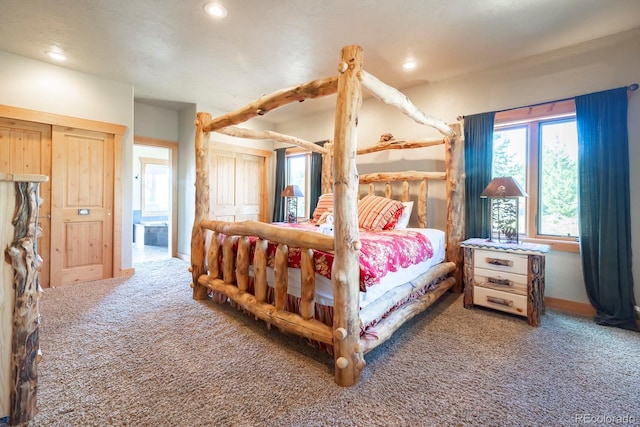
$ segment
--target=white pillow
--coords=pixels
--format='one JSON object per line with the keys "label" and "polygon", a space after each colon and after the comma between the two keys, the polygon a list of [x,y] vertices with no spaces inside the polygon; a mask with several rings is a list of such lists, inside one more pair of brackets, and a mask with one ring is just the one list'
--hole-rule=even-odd
{"label": "white pillow", "polygon": [[394,228],[395,229],[406,229],[409,223],[412,211],[414,201],[410,201],[408,202],[403,202],[404,208],[400,217]]}

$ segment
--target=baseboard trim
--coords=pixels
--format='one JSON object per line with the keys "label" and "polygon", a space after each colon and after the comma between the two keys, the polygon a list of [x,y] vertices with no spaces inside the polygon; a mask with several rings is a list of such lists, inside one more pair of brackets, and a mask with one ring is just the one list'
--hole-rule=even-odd
{"label": "baseboard trim", "polygon": [[115,277],[130,277],[134,276],[135,272],[135,268],[129,268],[127,269],[121,269]]}
{"label": "baseboard trim", "polygon": [[556,298],[550,297],[545,297],[545,307],[569,313],[588,317],[592,317],[596,315],[596,310],[591,304],[578,302]]}
{"label": "baseboard trim", "polygon": [[176,257],[182,260],[186,261],[190,261],[190,255],[186,255],[179,252],[177,252]]}

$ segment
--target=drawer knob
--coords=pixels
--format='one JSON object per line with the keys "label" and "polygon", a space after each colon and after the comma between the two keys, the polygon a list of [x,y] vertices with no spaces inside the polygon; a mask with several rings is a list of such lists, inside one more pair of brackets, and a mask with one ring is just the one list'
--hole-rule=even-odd
{"label": "drawer knob", "polygon": [[496,258],[486,258],[486,261],[488,264],[500,266],[513,266],[513,262],[512,260],[508,260]]}
{"label": "drawer knob", "polygon": [[512,307],[513,305],[513,301],[504,299],[505,298],[499,298],[491,296],[487,296],[486,298],[488,302],[508,307]]}
{"label": "drawer knob", "polygon": [[495,284],[497,285],[511,287],[513,283],[509,280],[496,277],[488,277],[487,280],[488,283]]}

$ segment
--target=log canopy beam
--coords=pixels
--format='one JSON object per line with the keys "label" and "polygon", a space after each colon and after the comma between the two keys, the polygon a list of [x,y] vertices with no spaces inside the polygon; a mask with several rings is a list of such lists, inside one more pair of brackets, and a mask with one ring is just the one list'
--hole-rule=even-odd
{"label": "log canopy beam", "polygon": [[379,80],[379,79],[363,70],[358,74],[363,87],[367,89],[372,95],[382,101],[399,109],[406,115],[418,123],[430,126],[436,129],[445,136],[452,137],[456,134],[445,122],[434,117],[427,115],[417,108],[403,93]]}
{"label": "log canopy beam", "polygon": [[285,143],[289,143],[310,151],[323,154],[326,153],[326,149],[314,143],[291,136],[271,131],[262,131],[232,126],[227,127],[216,130],[216,132],[235,137],[254,139],[259,139],[263,140],[267,139]]}
{"label": "log canopy beam", "polygon": [[401,172],[386,172],[366,174],[360,176],[359,179],[360,184],[365,184],[379,182],[410,181],[421,181],[425,179],[446,180],[446,172],[429,172],[407,171]]}
{"label": "log canopy beam", "polygon": [[336,93],[338,79],[336,76],[312,81],[290,88],[281,90],[268,95],[264,95],[258,99],[244,106],[237,110],[213,119],[207,120],[203,125],[203,130],[206,132],[216,131],[222,128],[242,123],[257,116],[261,116],[272,110],[296,101],[300,102],[307,99],[320,97]]}
{"label": "log canopy beam", "polygon": [[388,150],[397,150],[421,148],[445,144],[447,139],[443,138],[444,139],[411,141],[393,139],[381,144],[381,143],[368,147],[357,150],[357,155],[367,154],[370,153]]}

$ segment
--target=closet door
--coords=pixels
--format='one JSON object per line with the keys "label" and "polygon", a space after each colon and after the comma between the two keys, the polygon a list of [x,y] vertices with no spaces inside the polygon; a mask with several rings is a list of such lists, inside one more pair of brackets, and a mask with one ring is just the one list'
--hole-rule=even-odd
{"label": "closet door", "polygon": [[266,189],[263,188],[265,161],[263,157],[247,154],[239,154],[237,163],[236,174],[238,184],[238,198],[239,202],[236,211],[236,216],[237,220],[251,220],[258,221],[263,220],[261,213],[261,207],[266,203]]}
{"label": "closet door", "polygon": [[[46,175],[51,178],[51,125],[4,118],[0,118],[0,172],[7,173],[21,173]],[[49,287],[50,257],[50,237],[51,189],[50,182],[40,183],[39,190],[39,195],[42,200],[38,214],[38,225],[42,231],[37,243],[37,251],[42,259],[39,275],[40,286]]]}
{"label": "closet door", "polygon": [[57,285],[89,281],[113,277],[113,214],[114,192],[114,135],[100,132],[53,126],[52,141],[52,205],[51,214],[52,232],[51,269],[51,285]]}
{"label": "closet door", "polygon": [[247,220],[265,221],[267,217],[266,206],[266,157],[244,153],[210,150],[210,159],[212,167],[210,178],[210,200],[211,206],[210,217],[213,219],[232,222]]}

